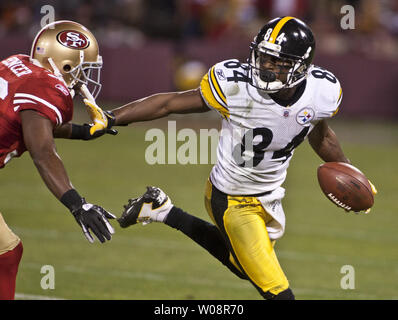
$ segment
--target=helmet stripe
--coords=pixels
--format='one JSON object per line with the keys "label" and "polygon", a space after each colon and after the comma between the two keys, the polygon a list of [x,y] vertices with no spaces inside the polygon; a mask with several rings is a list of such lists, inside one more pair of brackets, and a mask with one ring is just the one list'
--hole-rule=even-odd
{"label": "helmet stripe", "polygon": [[288,21],[292,19],[294,19],[294,17],[289,16],[285,16],[287,17],[282,18],[276,25],[272,32],[270,37],[269,40],[270,43],[275,43],[276,39],[277,38],[279,33],[282,28],[286,23]]}

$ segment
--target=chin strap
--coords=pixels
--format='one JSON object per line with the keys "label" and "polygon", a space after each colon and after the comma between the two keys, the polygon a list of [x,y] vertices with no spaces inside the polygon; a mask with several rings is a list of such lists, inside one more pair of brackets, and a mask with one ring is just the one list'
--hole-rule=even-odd
{"label": "chin strap", "polygon": [[70,92],[72,99],[74,98],[75,94],[75,90],[69,87],[66,83],[61,73],[58,68],[54,62],[52,58],[48,58],[48,61],[53,70],[54,75],[61,81],[62,81],[65,86],[67,87]]}
{"label": "chin strap", "polygon": [[48,58],[48,61],[53,70],[54,75],[58,78],[66,85],[66,84],[65,80],[64,80],[62,75],[58,68],[54,62],[52,58]]}

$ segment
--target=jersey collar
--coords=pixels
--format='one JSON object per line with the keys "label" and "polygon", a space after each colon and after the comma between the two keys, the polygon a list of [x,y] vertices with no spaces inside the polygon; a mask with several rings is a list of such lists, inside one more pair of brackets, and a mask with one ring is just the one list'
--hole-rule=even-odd
{"label": "jersey collar", "polygon": [[284,107],[289,107],[291,106],[299,100],[302,96],[305,90],[307,82],[306,78],[305,80],[300,83],[297,88],[294,94],[291,99],[287,100],[277,99],[279,98],[272,97],[269,95],[272,100],[276,103]]}

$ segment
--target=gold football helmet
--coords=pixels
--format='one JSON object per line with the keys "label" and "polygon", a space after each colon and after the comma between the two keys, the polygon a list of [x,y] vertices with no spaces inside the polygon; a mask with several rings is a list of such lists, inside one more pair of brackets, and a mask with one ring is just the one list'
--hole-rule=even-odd
{"label": "gold football helmet", "polygon": [[63,20],[51,23],[45,26],[39,31],[34,40],[32,45],[30,58],[36,63],[38,62],[41,66],[52,72],[58,77],[63,80],[70,90],[77,89],[80,85],[85,84],[95,99],[98,95],[101,89],[100,78],[100,73],[102,66],[102,58],[99,54],[98,44],[93,34],[84,26],[76,22]]}

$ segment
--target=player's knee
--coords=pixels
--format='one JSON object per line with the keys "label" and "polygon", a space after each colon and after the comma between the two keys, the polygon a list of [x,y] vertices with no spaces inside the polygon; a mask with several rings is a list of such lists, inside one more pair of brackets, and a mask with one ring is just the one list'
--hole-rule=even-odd
{"label": "player's knee", "polygon": [[18,236],[13,233],[4,220],[0,212],[0,254],[4,253],[13,249],[20,243],[20,240]]}

